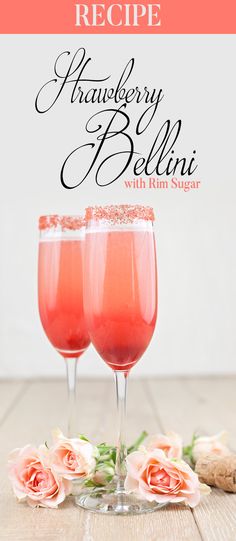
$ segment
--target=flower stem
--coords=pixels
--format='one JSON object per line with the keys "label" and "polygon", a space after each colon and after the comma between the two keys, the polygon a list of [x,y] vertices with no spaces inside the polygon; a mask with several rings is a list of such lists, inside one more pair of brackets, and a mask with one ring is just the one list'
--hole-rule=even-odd
{"label": "flower stem", "polygon": [[142,431],[141,435],[140,435],[134,443],[134,444],[130,446],[127,450],[127,454],[129,454],[134,451],[138,450],[139,447],[144,440],[148,435],[149,434],[145,431]]}

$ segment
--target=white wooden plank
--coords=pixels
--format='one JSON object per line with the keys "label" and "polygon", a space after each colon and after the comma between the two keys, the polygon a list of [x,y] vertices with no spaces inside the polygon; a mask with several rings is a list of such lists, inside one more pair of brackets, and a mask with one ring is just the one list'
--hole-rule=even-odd
{"label": "white wooden plank", "polygon": [[83,511],[73,505],[73,498],[68,498],[59,509],[55,510],[50,509],[31,509],[23,503],[13,503],[9,498],[5,498],[1,505],[1,513],[0,536],[1,541],[85,541],[84,530],[85,532]]}
{"label": "white wooden plank", "polygon": [[156,417],[161,423],[163,430],[173,430],[181,434],[186,442],[190,442],[194,431],[198,429],[201,422],[198,413],[198,399],[193,400],[185,379],[177,378],[167,378],[155,379],[155,378],[146,382],[147,390],[150,400],[152,401]]}
{"label": "white wooden plank", "polygon": [[194,513],[195,518],[204,541],[235,541],[236,537],[236,495],[224,493],[223,491],[214,488],[212,494],[208,497],[203,499],[201,505],[195,508]]}
{"label": "white wooden plank", "polygon": [[0,424],[2,423],[10,411],[11,409],[20,398],[25,391],[27,387],[27,383],[19,381],[12,381],[14,382],[6,381],[1,381],[0,384]]}
{"label": "white wooden plank", "polygon": [[[136,516],[132,517],[112,517],[93,515],[95,516],[87,519],[87,533],[88,537],[85,541],[115,541],[120,539],[124,541],[199,541],[202,539],[199,533],[191,513],[187,508],[183,507],[172,506],[158,511],[149,515]],[[101,536],[99,538],[99,531]]]}
{"label": "white wooden plank", "polygon": [[236,424],[235,420],[236,402],[236,377],[218,377],[216,378],[191,378],[186,381],[186,385],[192,396],[195,396],[198,407],[198,413],[199,419],[204,419],[204,429],[207,434],[214,434],[222,430],[227,430],[229,434],[231,448],[236,450]]}

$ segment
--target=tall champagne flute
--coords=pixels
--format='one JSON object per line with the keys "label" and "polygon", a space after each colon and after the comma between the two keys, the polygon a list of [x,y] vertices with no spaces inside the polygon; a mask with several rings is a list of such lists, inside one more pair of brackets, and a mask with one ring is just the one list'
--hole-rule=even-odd
{"label": "tall champagne flute", "polygon": [[78,359],[87,348],[90,342],[85,321],[83,295],[83,271],[85,236],[85,219],[79,216],[61,216],[54,215],[39,217],[39,227],[40,233],[38,267],[38,290],[39,312],[43,328],[50,342],[65,360],[67,372],[68,396],[68,436],[74,436],[77,430],[76,413],[76,372]]}
{"label": "tall champagne flute", "polygon": [[103,489],[96,489],[88,495],[84,493],[76,498],[79,506],[95,511],[116,514],[134,514],[152,511],[161,505],[143,501],[132,495],[126,494],[124,486],[126,449],[124,432],[127,377],[131,369],[141,357],[147,348],[154,332],[157,314],[157,276],[155,242],[153,228],[154,214],[151,207],[120,205],[122,206],[96,207],[87,209],[86,220],[87,225],[85,247],[85,307],[87,324],[91,341],[102,358],[114,372],[115,376],[119,426],[116,460],[116,484]]}

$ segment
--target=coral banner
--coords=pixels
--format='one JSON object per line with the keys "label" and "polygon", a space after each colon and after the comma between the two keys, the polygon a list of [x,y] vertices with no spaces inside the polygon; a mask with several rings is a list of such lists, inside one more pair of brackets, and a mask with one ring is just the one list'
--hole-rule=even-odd
{"label": "coral banner", "polygon": [[78,2],[74,0],[42,0],[38,3],[31,0],[12,1],[2,0],[0,10],[0,33],[7,34],[86,34],[92,33],[105,34],[196,34],[226,34],[235,33],[236,27],[236,0],[226,0],[222,3],[211,0],[200,0],[196,1],[184,0],[172,0],[142,1],[138,3],[132,0],[125,2],[119,0],[115,2],[110,0],[103,2],[90,1],[84,2]]}

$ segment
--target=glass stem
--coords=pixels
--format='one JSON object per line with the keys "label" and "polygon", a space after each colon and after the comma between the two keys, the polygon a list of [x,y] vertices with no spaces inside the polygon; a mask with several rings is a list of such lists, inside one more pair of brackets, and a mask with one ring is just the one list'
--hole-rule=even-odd
{"label": "glass stem", "polygon": [[115,371],[116,393],[117,400],[118,420],[118,437],[117,444],[116,465],[117,487],[118,492],[124,492],[124,482],[126,474],[125,460],[126,456],[125,435],[125,428],[126,406],[126,394],[127,380],[128,372],[124,371]]}
{"label": "glass stem", "polygon": [[77,433],[77,426],[76,403],[76,379],[77,365],[78,357],[74,358],[65,358],[66,367],[67,373],[67,378],[68,400],[68,437],[75,437]]}

